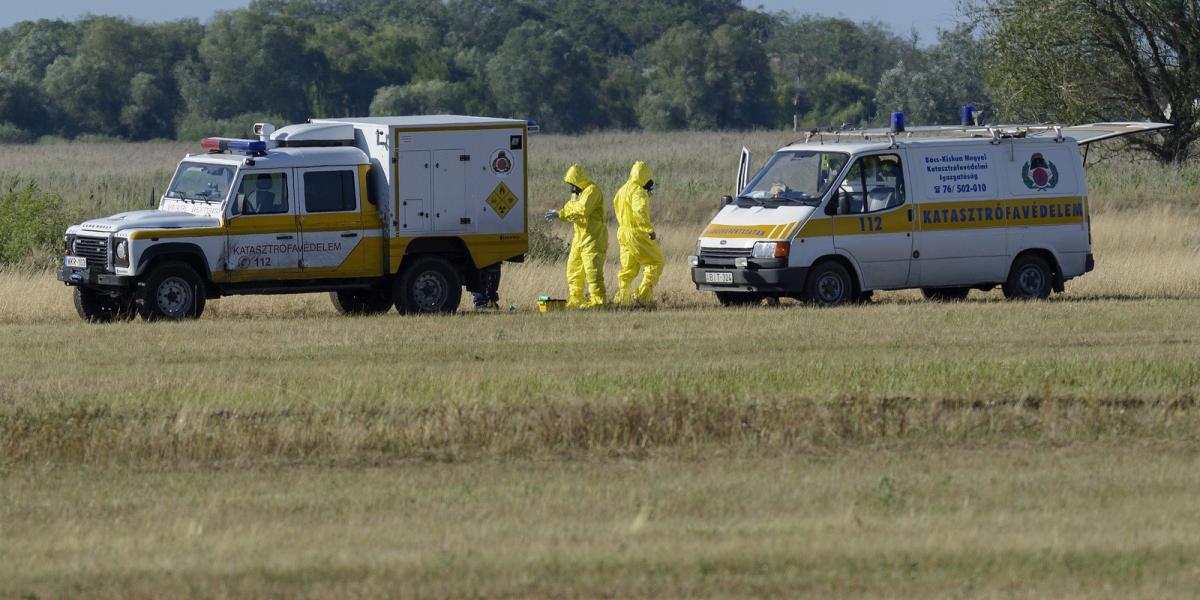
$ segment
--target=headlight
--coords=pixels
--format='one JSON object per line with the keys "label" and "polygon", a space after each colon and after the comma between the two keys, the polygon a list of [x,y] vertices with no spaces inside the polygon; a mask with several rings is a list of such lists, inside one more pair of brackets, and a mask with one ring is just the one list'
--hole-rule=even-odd
{"label": "headlight", "polygon": [[790,242],[758,242],[753,246],[752,253],[752,258],[786,258],[790,250]]}
{"label": "headlight", "polygon": [[74,236],[68,235],[63,235],[63,247],[64,255],[73,255],[73,248]]}
{"label": "headlight", "polygon": [[128,240],[122,239],[117,243],[115,250],[115,255],[117,259],[123,262],[128,261]]}

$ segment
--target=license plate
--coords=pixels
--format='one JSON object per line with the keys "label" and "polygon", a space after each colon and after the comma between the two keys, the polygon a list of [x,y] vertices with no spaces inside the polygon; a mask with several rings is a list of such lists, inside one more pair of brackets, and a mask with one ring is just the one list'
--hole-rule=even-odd
{"label": "license plate", "polygon": [[733,284],[733,274],[730,272],[714,272],[710,271],[705,273],[705,283],[729,284]]}
{"label": "license plate", "polygon": [[65,267],[80,268],[87,268],[87,262],[86,257],[80,257],[68,256],[64,258]]}

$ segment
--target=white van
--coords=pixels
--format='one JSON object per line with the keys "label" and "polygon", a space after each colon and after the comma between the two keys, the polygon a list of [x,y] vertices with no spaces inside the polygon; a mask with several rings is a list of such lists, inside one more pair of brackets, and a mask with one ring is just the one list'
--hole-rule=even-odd
{"label": "white van", "polygon": [[1094,269],[1082,148],[1098,140],[1171,126],[1157,123],[1103,123],[1073,127],[928,128],[901,133],[882,131],[811,135],[806,141],[779,148],[756,175],[748,179],[749,151],[743,150],[737,197],[723,197],[723,206],[704,231],[690,260],[697,289],[715,292],[722,305],[754,304],[766,298],[792,297],[827,306],[869,299],[873,291],[919,288],[931,300],[963,300],[972,288],[986,291],[1000,285],[1009,299],[1041,299],[1064,289],[1064,283]]}

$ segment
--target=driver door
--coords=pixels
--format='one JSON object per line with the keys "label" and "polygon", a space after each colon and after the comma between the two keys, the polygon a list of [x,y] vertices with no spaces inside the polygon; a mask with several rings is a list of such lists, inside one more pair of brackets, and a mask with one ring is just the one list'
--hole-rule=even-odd
{"label": "driver door", "polygon": [[853,164],[840,184],[835,198],[837,202],[834,231],[834,246],[852,257],[859,266],[865,286],[869,289],[894,289],[908,286],[913,243],[914,217],[911,201],[906,197],[905,180],[901,158],[897,153],[861,157]]}
{"label": "driver door", "polygon": [[225,268],[231,282],[286,279],[300,277],[300,245],[294,185],[290,170],[246,172],[242,175],[230,204],[227,226],[227,242]]}

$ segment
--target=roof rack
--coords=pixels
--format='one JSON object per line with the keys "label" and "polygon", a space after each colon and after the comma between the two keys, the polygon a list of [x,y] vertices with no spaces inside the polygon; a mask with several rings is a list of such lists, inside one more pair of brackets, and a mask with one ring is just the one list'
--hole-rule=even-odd
{"label": "roof rack", "polygon": [[809,143],[815,138],[822,144],[826,142],[826,136],[833,137],[833,143],[841,142],[842,136],[870,141],[874,139],[890,141],[893,147],[897,139],[976,138],[990,138],[993,144],[1005,139],[1017,139],[1035,137],[1052,137],[1057,141],[1063,141],[1067,135],[1082,145],[1131,134],[1151,131],[1173,127],[1171,124],[1150,122],[1106,122],[1077,125],[1070,125],[1054,123],[1026,124],[999,124],[975,126],[923,126],[907,128],[901,131],[894,131],[890,128],[813,130],[808,132],[802,142]]}

